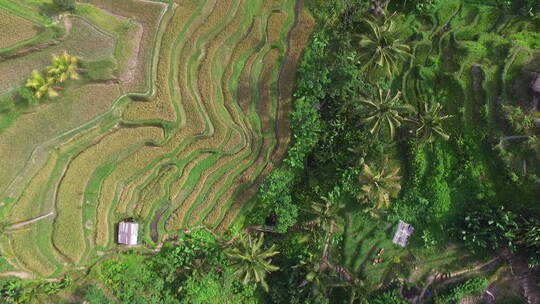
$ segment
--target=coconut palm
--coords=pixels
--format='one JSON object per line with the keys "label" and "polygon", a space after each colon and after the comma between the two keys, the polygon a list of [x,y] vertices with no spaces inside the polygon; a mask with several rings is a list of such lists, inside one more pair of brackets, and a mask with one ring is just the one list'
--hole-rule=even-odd
{"label": "coconut palm", "polygon": [[433,103],[429,103],[425,102],[423,105],[423,109],[422,113],[419,113],[417,122],[418,126],[416,130],[416,136],[427,141],[431,143],[438,137],[448,140],[450,136],[443,130],[442,126],[442,122],[447,119],[453,117],[450,115],[442,115],[442,105],[437,102]]}
{"label": "coconut palm", "polygon": [[297,266],[294,266],[294,268],[303,268],[306,272],[306,276],[303,282],[298,286],[301,288],[309,284],[311,288],[310,293],[311,298],[316,299],[320,298],[321,296],[324,297],[329,293],[329,289],[332,285],[333,278],[330,273],[327,272],[327,265],[321,261],[321,257],[319,255],[315,255],[309,252],[304,258],[302,258]]}
{"label": "coconut palm", "polygon": [[395,198],[399,194],[401,187],[400,182],[401,178],[398,174],[400,168],[390,169],[388,166],[388,157],[383,162],[380,170],[375,174],[373,173],[371,168],[365,163],[358,178],[361,185],[361,192],[358,196],[359,199],[365,201],[375,201],[377,208],[382,208],[390,206],[390,198]]}
{"label": "coconut palm", "polygon": [[264,237],[262,233],[259,235],[258,239],[253,239],[249,233],[245,233],[240,235],[233,244],[232,248],[228,248],[225,252],[232,262],[231,267],[236,275],[243,279],[243,284],[256,283],[260,283],[264,290],[268,291],[268,286],[265,280],[266,274],[279,269],[279,267],[271,264],[271,257],[275,256],[279,252],[274,250],[274,245],[267,249],[262,248]]}
{"label": "coconut palm", "polygon": [[68,79],[78,79],[77,66],[78,68],[78,59],[74,56],[69,55],[67,52],[65,52],[60,56],[52,54],[52,58],[51,65],[47,66],[46,70],[48,75],[56,80],[57,82],[62,83]]}
{"label": "coconut palm", "polygon": [[389,89],[385,94],[381,88],[379,88],[377,98],[361,98],[360,102],[367,107],[366,112],[366,117],[363,122],[368,123],[370,128],[370,132],[377,138],[383,129],[386,129],[391,140],[395,135],[395,130],[400,126],[404,119],[403,114],[408,112],[412,109],[409,105],[401,103],[400,100],[401,92],[398,91],[394,96]]}
{"label": "coconut palm", "polygon": [[400,63],[406,58],[411,56],[409,46],[403,43],[400,37],[400,31],[397,24],[394,20],[396,15],[391,15],[383,20],[381,25],[380,21],[364,20],[368,26],[368,32],[359,36],[359,57],[364,69],[370,72],[378,70],[382,70],[386,76],[391,77],[398,69]]}
{"label": "coconut palm", "polygon": [[50,77],[45,76],[41,73],[36,70],[32,70],[32,74],[30,79],[28,79],[25,86],[33,90],[35,98],[41,99],[45,95],[51,98],[58,96],[58,94],[52,86],[54,83],[54,79]]}

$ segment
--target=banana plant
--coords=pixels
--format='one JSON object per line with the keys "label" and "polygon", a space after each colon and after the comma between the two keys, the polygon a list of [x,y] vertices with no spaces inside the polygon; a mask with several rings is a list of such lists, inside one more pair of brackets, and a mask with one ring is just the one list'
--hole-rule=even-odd
{"label": "banana plant", "polygon": [[62,83],[68,79],[74,80],[79,78],[77,71],[78,65],[78,59],[74,56],[69,55],[66,51],[61,55],[52,55],[51,65],[47,66],[46,70],[48,76],[52,78],[59,83]]}
{"label": "banana plant", "polygon": [[52,77],[46,76],[36,70],[33,70],[30,79],[28,79],[25,86],[33,90],[33,93],[36,98],[39,99],[43,98],[45,96],[52,98],[58,96],[57,91],[52,87],[55,81]]}

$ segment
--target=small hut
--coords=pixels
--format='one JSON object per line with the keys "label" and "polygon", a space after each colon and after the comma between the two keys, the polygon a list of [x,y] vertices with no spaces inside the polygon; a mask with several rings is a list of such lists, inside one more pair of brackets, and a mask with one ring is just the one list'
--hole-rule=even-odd
{"label": "small hut", "polygon": [[398,224],[397,229],[394,235],[392,242],[402,247],[406,247],[409,238],[412,234],[414,231],[414,229],[411,225],[400,220]]}
{"label": "small hut", "polygon": [[123,221],[119,223],[118,232],[118,242],[119,244],[128,245],[135,245],[137,244],[138,232],[138,223],[125,221]]}

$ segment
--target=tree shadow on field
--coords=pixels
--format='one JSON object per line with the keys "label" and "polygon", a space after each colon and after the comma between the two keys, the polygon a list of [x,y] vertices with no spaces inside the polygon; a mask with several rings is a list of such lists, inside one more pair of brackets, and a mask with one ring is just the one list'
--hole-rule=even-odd
{"label": "tree shadow on field", "polygon": [[[56,5],[52,3],[42,3],[39,7],[39,13],[51,17],[55,16],[65,11],[62,10]],[[67,11],[65,12],[69,12],[71,11]]]}

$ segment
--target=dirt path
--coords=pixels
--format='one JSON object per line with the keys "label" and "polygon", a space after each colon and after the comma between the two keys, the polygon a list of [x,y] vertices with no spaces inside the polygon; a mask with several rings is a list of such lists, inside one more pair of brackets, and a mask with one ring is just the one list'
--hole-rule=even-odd
{"label": "dirt path", "polygon": [[540,279],[540,271],[528,268],[527,258],[510,254],[507,256],[513,278],[518,281],[521,287],[524,296],[527,300],[529,304],[536,304],[540,303],[540,287],[538,283]]}
{"label": "dirt path", "polygon": [[25,221],[12,225],[5,230],[14,230],[22,227],[35,222],[39,221],[48,217],[54,215],[54,211],[49,212],[49,213],[35,218]]}
{"label": "dirt path", "polygon": [[503,260],[502,256],[498,256],[494,258],[481,264],[475,265],[474,267],[453,272],[444,276],[438,273],[433,274],[428,277],[424,286],[419,296],[418,296],[412,300],[412,304],[417,304],[424,303],[426,299],[426,293],[430,287],[435,286],[438,288],[464,280],[474,276],[489,272],[495,269]]}
{"label": "dirt path", "polygon": [[10,271],[6,272],[0,273],[0,277],[15,277],[23,279],[30,279],[34,277],[29,273],[25,272],[19,272]]}

